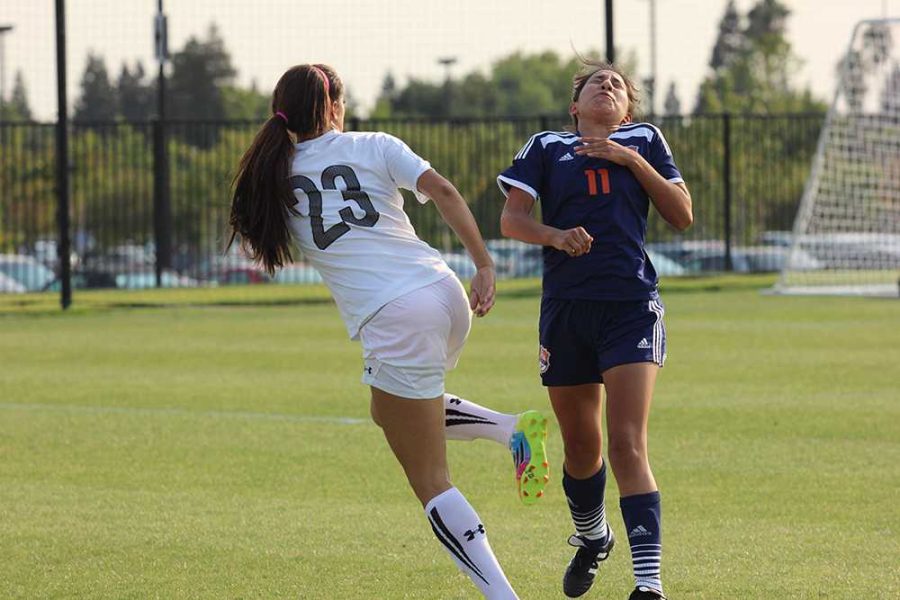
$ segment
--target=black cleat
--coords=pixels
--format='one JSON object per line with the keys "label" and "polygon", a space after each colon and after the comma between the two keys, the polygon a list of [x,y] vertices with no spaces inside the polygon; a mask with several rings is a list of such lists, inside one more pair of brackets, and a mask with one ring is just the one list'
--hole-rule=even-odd
{"label": "black cleat", "polygon": [[639,586],[631,593],[628,600],[666,600],[662,593],[644,586]]}
{"label": "black cleat", "polygon": [[599,563],[607,559],[615,541],[612,530],[608,528],[608,536],[604,545],[598,547],[595,542],[577,535],[570,536],[568,543],[572,546],[578,548],[576,554],[570,562],[564,575],[563,582],[563,591],[566,596],[572,598],[580,597],[588,591],[593,583],[598,569]]}

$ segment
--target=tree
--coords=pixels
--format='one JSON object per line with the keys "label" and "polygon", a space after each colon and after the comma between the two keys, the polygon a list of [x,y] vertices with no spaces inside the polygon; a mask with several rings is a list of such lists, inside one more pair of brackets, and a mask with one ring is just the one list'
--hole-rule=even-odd
{"label": "tree", "polygon": [[783,37],[786,26],[787,18],[791,11],[778,0],[760,0],[748,13],[748,24],[744,34],[751,43],[762,41],[775,46],[788,44]]}
{"label": "tree", "polygon": [[117,82],[117,94],[119,105],[119,113],[128,123],[147,122],[155,112],[155,85],[145,80],[145,72],[142,63],[138,61],[133,71],[129,69],[127,64],[123,63]]}
{"label": "tree", "polygon": [[677,94],[675,83],[671,82],[667,92],[664,104],[664,114],[667,116],[677,116],[681,114],[681,102]]}
{"label": "tree", "polygon": [[565,60],[552,51],[528,55],[517,52],[500,59],[493,64],[488,74],[473,72],[458,79],[435,83],[413,78],[398,92],[393,76],[386,77],[372,115],[380,118],[391,117],[444,117],[455,118],[495,116],[532,116],[538,114],[564,114],[570,100],[572,76],[580,66],[576,58]]}
{"label": "tree", "polygon": [[[872,23],[862,33],[862,37],[859,47],[851,48],[838,62],[836,69],[837,80],[843,88],[843,96],[849,108],[856,113],[867,108],[863,106],[866,95],[870,87],[869,82],[873,73],[877,71],[890,56],[894,43],[890,28],[884,24]],[[897,91],[893,73],[888,71],[884,93],[889,95],[891,91]],[[886,97],[881,100],[882,106],[888,106],[893,101],[895,105],[897,100]]]}
{"label": "tree", "polygon": [[868,87],[866,83],[865,70],[860,50],[852,49],[839,60],[835,70],[837,84],[843,87],[843,95],[851,111],[858,112],[862,110],[862,104]]}
{"label": "tree", "polygon": [[441,87],[412,77],[406,87],[398,93],[389,101],[390,107],[390,117],[416,117],[433,116],[441,114],[443,105],[443,91]]}
{"label": "tree", "polygon": [[[182,50],[172,55],[172,70],[167,101],[171,109],[167,114],[175,119],[220,120],[226,118],[225,103],[222,90],[231,86],[236,73],[229,54],[215,24],[210,24],[206,40],[190,37]],[[184,136],[192,145],[207,148],[215,144],[218,134],[216,127],[197,127],[184,132]]]}
{"label": "tree", "polygon": [[345,122],[358,117],[360,111],[359,106],[359,102],[349,86],[345,86],[344,91],[345,113]]}
{"label": "tree", "polygon": [[105,61],[102,57],[89,52],[85,69],[80,85],[80,95],[75,105],[73,120],[84,122],[109,121],[114,120],[117,114],[118,105],[116,97],[116,90],[110,82]]}
{"label": "tree", "polygon": [[225,119],[234,120],[263,120],[269,117],[271,109],[271,99],[267,96],[258,91],[255,79],[247,89],[231,86],[221,89]]}
{"label": "tree", "polygon": [[744,38],[740,26],[740,17],[733,0],[729,0],[724,14],[719,24],[718,36],[714,45],[710,62],[710,66],[715,72],[730,67],[740,55],[743,48]]}
{"label": "tree", "polygon": [[710,64],[712,71],[701,84],[694,113],[728,112],[753,113],[821,112],[825,105],[813,98],[809,89],[799,90],[792,85],[801,64],[786,37],[786,24],[790,11],[778,0],[759,0],[748,13],[746,26],[736,35],[741,20],[732,3],[728,4],[720,26],[720,34],[714,47]]}
{"label": "tree", "polygon": [[579,68],[575,58],[565,62],[555,52],[547,51],[539,54],[523,55],[517,52],[496,62],[493,66],[491,76],[493,86],[497,94],[496,107],[498,114],[513,116],[521,116],[539,114],[557,114],[565,110],[571,100],[571,76]]}
{"label": "tree", "polygon": [[397,92],[397,87],[396,80],[390,71],[385,76],[382,82],[381,91],[371,112],[370,118],[382,119],[390,117],[392,109],[392,103],[396,100]]}
{"label": "tree", "polygon": [[17,70],[10,99],[3,107],[4,108],[3,115],[5,120],[17,120],[28,121],[32,120],[32,114],[27,97],[23,74],[21,70]]}
{"label": "tree", "polygon": [[900,118],[900,67],[895,65],[888,78],[885,87],[882,91],[880,102],[881,111],[886,114],[891,115],[895,118]]}
{"label": "tree", "polygon": [[745,34],[748,44],[753,51],[745,53],[743,57],[747,60],[749,68],[753,70],[757,80],[765,83],[770,90],[787,92],[790,87],[790,78],[798,70],[800,61],[793,55],[790,44],[786,38],[786,24],[790,11],[778,0],[762,0],[748,12],[748,24]]}

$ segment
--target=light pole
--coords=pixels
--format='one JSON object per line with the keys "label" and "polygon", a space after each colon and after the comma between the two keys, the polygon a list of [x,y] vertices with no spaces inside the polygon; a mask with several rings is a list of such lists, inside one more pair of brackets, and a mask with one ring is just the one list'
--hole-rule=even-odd
{"label": "light pole", "polygon": [[[444,94],[444,117],[449,121],[451,117],[452,98],[451,77],[450,71],[452,66],[458,61],[457,57],[453,56],[439,57],[437,62],[443,66],[445,70]],[[449,229],[450,228],[444,227],[442,239],[442,245],[445,252],[452,251],[453,244]]]}
{"label": "light pole", "polygon": [[[5,89],[5,81],[6,77],[5,68],[5,34],[10,32],[14,29],[14,25],[0,25],[0,109],[5,106],[6,102]],[[0,110],[0,120],[2,121],[4,111]]]}
{"label": "light pole", "polygon": [[158,63],[157,92],[157,118],[154,125],[154,229],[156,285],[161,288],[163,272],[171,267],[171,207],[169,193],[169,161],[167,141],[166,109],[165,102],[166,88],[165,65],[168,59],[167,19],[163,10],[163,0],[158,0],[157,5],[158,10],[155,20],[155,52]]}
{"label": "light pole", "polygon": [[445,67],[445,78],[448,82],[450,79],[450,69],[457,61],[457,57],[452,56],[446,57],[438,58],[438,63]]}
{"label": "light pole", "polygon": [[438,63],[444,67],[445,71],[445,81],[444,116],[448,119],[451,115],[451,85],[450,87],[451,80],[450,69],[457,61],[457,57],[451,56],[446,57],[438,58]]}
{"label": "light pole", "polygon": [[613,20],[614,4],[613,0],[605,0],[605,21],[606,43],[606,59],[608,63],[614,64],[616,56],[615,55],[614,26]]}
{"label": "light pole", "polygon": [[656,6],[656,0],[649,0],[649,15],[650,21],[649,25],[650,33],[650,74],[646,81],[647,87],[649,94],[648,102],[651,116],[656,114],[656,107],[655,103],[657,95],[658,74],[657,69],[657,49]]}

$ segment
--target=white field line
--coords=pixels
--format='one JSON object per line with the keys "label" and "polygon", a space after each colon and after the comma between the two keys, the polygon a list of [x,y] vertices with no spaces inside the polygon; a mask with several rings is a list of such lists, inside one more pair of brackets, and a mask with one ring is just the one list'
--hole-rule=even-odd
{"label": "white field line", "polygon": [[206,418],[217,418],[305,423],[326,423],[342,425],[356,425],[370,423],[370,419],[364,419],[338,416],[332,417],[326,416],[302,415],[245,411],[203,410],[189,410],[177,408],[152,408],[41,404],[33,404],[0,402],[0,410],[12,410],[42,412],[58,412],[84,414],[111,414],[171,417]]}

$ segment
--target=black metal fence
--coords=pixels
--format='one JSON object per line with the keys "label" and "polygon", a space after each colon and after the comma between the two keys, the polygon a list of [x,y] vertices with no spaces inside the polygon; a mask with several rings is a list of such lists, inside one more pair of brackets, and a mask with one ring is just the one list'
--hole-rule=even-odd
{"label": "black metal fence", "polygon": [[[238,255],[224,255],[230,184],[239,157],[256,132],[258,122],[76,123],[69,129],[71,261],[74,287],[170,287],[265,281],[265,277]],[[677,233],[653,215],[647,236],[652,248],[688,271],[700,269],[766,270],[778,268],[777,259],[755,267],[736,261],[742,251],[780,243],[780,233],[791,228],[823,121],[823,114],[808,115],[667,117],[655,120],[665,134],[694,199],[695,224],[686,233]],[[0,292],[53,290],[59,268],[54,125],[4,122],[0,127]],[[494,179],[533,132],[566,127],[565,118],[531,118],[440,121],[422,120],[352,120],[346,124],[349,130],[376,130],[396,134],[455,184],[469,202],[486,239],[500,238],[499,217],[504,201]],[[433,207],[408,201],[408,211],[421,237],[449,255],[460,249]],[[301,263],[278,277],[284,281],[316,281],[317,275]]]}

